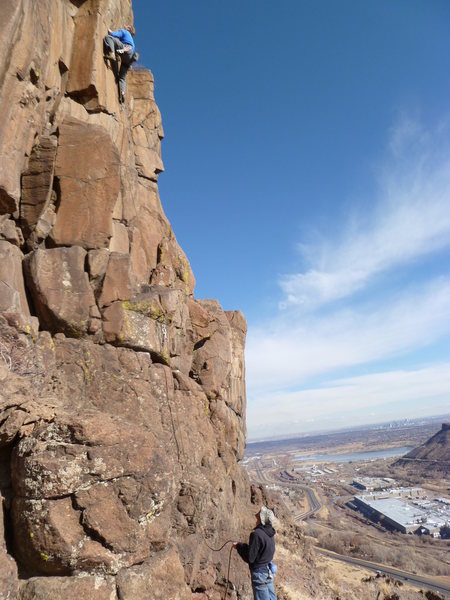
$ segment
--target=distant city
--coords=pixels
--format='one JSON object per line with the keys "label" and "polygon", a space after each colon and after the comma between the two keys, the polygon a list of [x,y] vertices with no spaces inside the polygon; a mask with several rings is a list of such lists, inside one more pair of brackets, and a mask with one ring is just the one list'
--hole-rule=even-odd
{"label": "distant city", "polygon": [[262,437],[247,440],[247,446],[264,442],[273,442],[277,441],[290,442],[294,442],[319,435],[327,435],[337,433],[346,433],[360,431],[374,431],[394,429],[402,429],[409,426],[413,426],[428,425],[432,423],[438,423],[450,420],[450,413],[440,415],[433,415],[428,417],[412,418],[407,418],[374,424],[361,425],[336,429],[318,430],[311,432],[276,436]]}

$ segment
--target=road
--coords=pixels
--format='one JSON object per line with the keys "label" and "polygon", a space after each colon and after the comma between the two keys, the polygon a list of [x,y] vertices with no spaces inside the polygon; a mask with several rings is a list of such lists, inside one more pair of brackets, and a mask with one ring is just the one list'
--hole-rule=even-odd
{"label": "road", "polygon": [[408,584],[422,588],[429,589],[443,594],[446,598],[450,598],[450,587],[443,584],[438,580],[407,572],[385,565],[339,554],[322,548],[315,547],[315,551],[332,559],[366,568],[375,572],[381,572],[401,581],[408,582]]}
{"label": "road", "polygon": [[317,497],[313,489],[301,484],[292,484],[296,487],[302,489],[306,494],[308,499],[309,507],[310,505],[310,510],[304,513],[295,515],[293,520],[297,521],[304,520],[309,517],[316,512],[317,512],[323,507],[320,501]]}
{"label": "road", "polygon": [[296,489],[300,489],[306,493],[309,505],[309,510],[303,513],[294,516],[295,521],[303,520],[309,517],[313,514],[321,509],[322,505],[315,492],[312,488],[294,481],[282,481],[278,478],[270,478],[267,474],[263,472],[259,462],[255,462],[255,468],[258,480],[261,483],[266,484],[270,483],[285,487]]}

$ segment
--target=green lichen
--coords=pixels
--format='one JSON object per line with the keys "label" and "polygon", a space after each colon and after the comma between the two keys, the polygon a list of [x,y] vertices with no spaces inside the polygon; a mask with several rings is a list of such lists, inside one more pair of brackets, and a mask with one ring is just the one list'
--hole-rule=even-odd
{"label": "green lichen", "polygon": [[204,407],[206,416],[209,418],[211,413],[208,401],[206,399],[204,402]]}
{"label": "green lichen", "polygon": [[187,285],[189,282],[189,264],[187,259],[186,256],[183,260],[183,267],[182,278],[183,282]]}
{"label": "green lichen", "polygon": [[89,368],[87,364],[85,363],[82,367],[84,373],[84,377],[87,384],[89,384],[91,379],[91,376]]}
{"label": "green lichen", "polygon": [[86,329],[86,322],[87,321],[83,320],[78,324],[80,325],[71,323],[67,325],[66,331],[66,335],[69,337],[77,339],[81,339],[83,337],[85,329]]}
{"label": "green lichen", "polygon": [[154,301],[147,302],[145,301],[140,302],[122,301],[122,308],[126,311],[131,311],[143,315],[152,319],[160,322],[164,322],[165,318],[164,312],[160,306]]}
{"label": "green lichen", "polygon": [[84,363],[82,367],[84,374],[85,381],[88,385],[89,384],[91,380],[90,364],[90,359],[91,355],[89,350],[85,349],[84,354]]}

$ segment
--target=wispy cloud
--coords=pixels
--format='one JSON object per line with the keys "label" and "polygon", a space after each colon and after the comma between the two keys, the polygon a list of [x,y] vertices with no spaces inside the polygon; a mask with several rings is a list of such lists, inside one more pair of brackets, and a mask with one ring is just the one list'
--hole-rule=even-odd
{"label": "wispy cloud", "polygon": [[[450,392],[450,363],[442,363],[417,370],[399,370],[330,381],[321,387],[292,392],[281,392],[258,398],[258,402],[249,403],[248,412],[250,437],[266,436],[295,433],[299,431],[314,430],[357,424],[381,422],[387,418],[393,419],[426,415],[448,413]],[[272,409],[270,423],[265,417]]]}
{"label": "wispy cloud", "polygon": [[342,226],[342,234],[334,239],[299,245],[306,268],[300,272],[282,276],[280,284],[285,296],[280,306],[284,308],[294,305],[310,309],[350,296],[370,283],[374,275],[391,270],[441,249],[450,246],[450,148],[448,127],[441,127],[435,135],[424,132],[418,122],[404,118],[397,128],[391,132],[390,151],[385,165],[378,170],[378,187],[374,198],[360,199],[366,211],[364,215],[354,215],[350,221]]}
{"label": "wispy cloud", "polygon": [[312,377],[332,371],[396,357],[426,346],[450,334],[450,281],[440,278],[423,286],[418,286],[379,305],[372,303],[362,306],[349,308],[326,315],[299,318],[293,315],[267,323],[262,328],[250,328],[247,343],[247,382],[250,391],[269,389],[273,390],[304,384]]}
{"label": "wispy cloud", "polygon": [[[318,428],[316,421],[329,428],[349,421],[358,412],[361,422],[384,420],[390,404],[397,418],[410,409],[420,411],[420,401],[430,413],[448,404],[450,388],[450,365],[424,366],[423,351],[428,347],[441,352],[440,361],[450,357],[450,281],[448,265],[450,238],[450,122],[443,122],[435,132],[425,131],[417,120],[403,117],[391,132],[386,161],[377,170],[376,193],[357,202],[360,211],[335,227],[340,233],[328,239],[299,244],[304,268],[283,277],[280,282],[283,298],[277,314],[270,320],[249,327],[246,356],[249,405],[248,422],[250,435],[270,435]],[[417,367],[416,371],[380,372],[373,376],[355,376],[363,370],[384,371],[391,360],[406,365],[413,358]]]}

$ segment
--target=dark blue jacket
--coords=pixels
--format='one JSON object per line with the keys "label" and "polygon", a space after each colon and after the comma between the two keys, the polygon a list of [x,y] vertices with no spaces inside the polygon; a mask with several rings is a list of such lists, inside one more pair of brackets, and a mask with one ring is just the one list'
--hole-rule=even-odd
{"label": "dark blue jacket", "polygon": [[249,564],[250,570],[253,570],[259,567],[266,566],[273,558],[275,550],[275,543],[274,539],[275,531],[273,527],[269,524],[265,525],[259,525],[251,532],[248,544],[242,543],[238,543],[236,549],[243,560]]}

